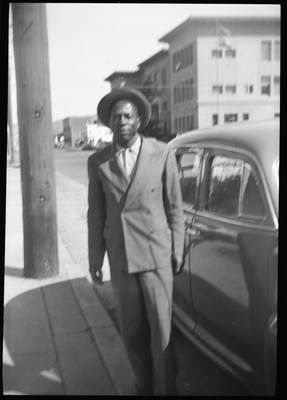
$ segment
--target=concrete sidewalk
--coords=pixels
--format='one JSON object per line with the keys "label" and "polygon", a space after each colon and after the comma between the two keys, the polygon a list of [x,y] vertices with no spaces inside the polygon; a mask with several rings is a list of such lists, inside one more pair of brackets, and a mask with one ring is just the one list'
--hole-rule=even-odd
{"label": "concrete sidewalk", "polygon": [[[16,394],[39,395],[130,395],[135,394],[134,383],[134,375],[124,349],[121,338],[111,318],[88,277],[87,271],[74,260],[63,238],[63,225],[60,226],[62,230],[58,237],[60,272],[57,277],[45,279],[28,279],[23,277],[23,244],[22,203],[20,169],[7,166],[6,203],[5,266],[4,295],[3,376],[3,390],[5,395]],[[57,201],[57,213],[61,220],[67,210],[61,209],[65,201]]]}

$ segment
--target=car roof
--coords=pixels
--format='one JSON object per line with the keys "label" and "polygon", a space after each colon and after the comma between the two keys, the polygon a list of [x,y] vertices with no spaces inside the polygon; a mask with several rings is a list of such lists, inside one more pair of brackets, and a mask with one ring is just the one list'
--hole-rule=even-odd
{"label": "car roof", "polygon": [[178,136],[168,143],[174,148],[183,147],[190,145],[202,147],[222,146],[222,148],[229,147],[239,151],[249,152],[255,156],[259,162],[263,170],[276,212],[278,212],[278,186],[274,178],[274,164],[279,155],[279,130],[280,124],[279,117],[271,120],[234,123],[219,125],[209,128],[196,130],[185,133]]}

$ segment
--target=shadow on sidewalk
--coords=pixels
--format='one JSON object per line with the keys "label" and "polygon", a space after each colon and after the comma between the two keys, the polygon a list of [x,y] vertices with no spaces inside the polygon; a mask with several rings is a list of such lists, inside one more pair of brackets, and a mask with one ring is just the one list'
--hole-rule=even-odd
{"label": "shadow on sidewalk", "polygon": [[[3,370],[2,374],[4,394],[53,395],[78,394],[116,394],[92,339],[91,330],[86,321],[72,288],[72,282],[78,285],[87,283],[85,278],[78,278],[71,281],[62,281],[35,288],[27,291],[15,297],[7,303],[4,309],[4,337]],[[17,277],[22,276],[22,270],[12,267],[6,267],[5,273]]]}
{"label": "shadow on sidewalk", "polygon": [[[56,355],[42,293],[42,288],[38,288],[26,292],[17,296],[8,302],[4,309],[4,346],[3,369],[2,373],[4,394],[53,394],[55,395],[64,394],[63,386],[58,371],[56,360]],[[22,277],[22,270],[11,267],[5,267],[5,273],[13,276]]]}

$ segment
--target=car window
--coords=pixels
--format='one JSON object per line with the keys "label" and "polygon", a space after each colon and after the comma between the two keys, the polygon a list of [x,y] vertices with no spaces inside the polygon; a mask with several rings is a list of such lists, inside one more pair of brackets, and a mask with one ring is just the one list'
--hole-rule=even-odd
{"label": "car window", "polygon": [[209,182],[207,194],[207,199],[205,208],[210,211],[227,216],[250,220],[260,221],[265,219],[266,215],[265,207],[259,187],[259,183],[251,166],[246,162],[240,159],[222,156],[214,156],[211,161],[209,173]]}
{"label": "car window", "polygon": [[199,173],[200,159],[200,155],[195,152],[189,152],[177,157],[178,159],[179,176],[182,195],[182,199],[184,203],[188,203],[188,205],[194,206],[196,197],[196,193],[197,179]]}

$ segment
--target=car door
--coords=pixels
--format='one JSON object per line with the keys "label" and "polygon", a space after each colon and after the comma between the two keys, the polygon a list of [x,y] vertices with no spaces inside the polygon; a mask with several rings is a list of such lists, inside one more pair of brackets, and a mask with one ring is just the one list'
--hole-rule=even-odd
{"label": "car door", "polygon": [[177,149],[176,154],[179,172],[179,178],[182,196],[184,212],[187,227],[186,232],[185,242],[186,258],[184,268],[181,274],[175,277],[174,282],[174,316],[175,322],[180,324],[187,334],[193,334],[196,321],[193,307],[191,281],[190,276],[190,254],[194,241],[198,240],[191,234],[192,230],[190,226],[193,220],[196,210],[200,179],[200,170],[202,162],[203,149],[184,147]]}
{"label": "car door", "polygon": [[260,169],[254,159],[247,155],[218,149],[206,149],[204,157],[201,186],[197,212],[192,220],[190,227],[198,239],[191,250],[191,282],[194,311],[197,324],[195,330],[197,338],[222,359],[234,368],[239,369],[259,382],[264,368],[264,336],[270,313],[267,290],[268,270],[268,258],[274,253],[276,231]]}

